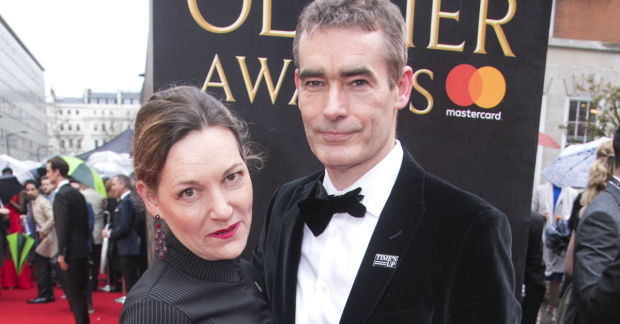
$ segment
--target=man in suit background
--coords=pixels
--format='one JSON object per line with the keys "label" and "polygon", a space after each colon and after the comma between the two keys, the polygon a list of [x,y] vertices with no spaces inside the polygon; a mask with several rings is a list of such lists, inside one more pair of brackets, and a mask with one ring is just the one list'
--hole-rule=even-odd
{"label": "man in suit background", "polygon": [[521,301],[522,313],[521,324],[533,324],[537,322],[537,316],[545,295],[546,288],[545,283],[545,271],[546,267],[543,258],[543,245],[542,236],[545,219],[543,215],[532,209],[529,221],[529,232],[526,259],[524,282],[525,288],[525,295]]}
{"label": "man in suit background", "polygon": [[92,245],[91,259],[93,263],[91,267],[92,278],[91,282],[92,290],[97,290],[98,276],[101,259],[101,253],[103,240],[102,235],[102,231],[105,225],[103,213],[105,207],[106,199],[95,190],[80,182],[78,189],[85,199],[91,206],[94,213],[94,224],[92,232],[92,236],[93,240]]}
{"label": "man in suit background", "polygon": [[620,242],[620,128],[618,128],[613,139],[613,145],[616,161],[616,169],[612,178],[607,184],[605,190],[593,199],[587,207],[577,226],[574,249],[573,284],[572,293],[565,317],[564,324],[584,324],[588,323],[587,317],[588,303],[598,283],[602,273],[618,254]]}
{"label": "man in suit background", "polygon": [[46,166],[48,179],[56,187],[53,207],[58,243],[58,263],[62,271],[64,289],[76,322],[80,324],[89,324],[86,287],[88,280],[88,258],[89,252],[87,241],[89,237],[88,214],[86,202],[83,195],[71,186],[68,178],[69,166],[61,157],[54,157],[48,161]]}
{"label": "man in suit background", "polygon": [[112,251],[119,256],[120,267],[125,284],[125,289],[128,293],[139,278],[138,267],[139,255],[138,232],[138,213],[137,206],[131,194],[131,186],[130,179],[124,175],[117,175],[112,180],[112,189],[114,196],[119,197],[119,203],[114,213],[111,228],[110,230],[103,229],[102,237],[109,237]]}
{"label": "man in suit background", "polygon": [[615,259],[602,274],[589,302],[588,311],[588,323],[605,324],[615,324],[620,323],[620,292],[620,250]]}
{"label": "man in suit background", "polygon": [[28,303],[46,303],[55,300],[53,290],[51,271],[52,271],[50,259],[57,254],[58,250],[52,203],[40,194],[36,181],[32,180],[27,180],[24,185],[27,197],[31,200],[27,206],[28,219],[33,218],[35,226],[31,229],[38,237],[38,244],[35,249],[36,261],[37,282],[38,296],[34,299],[28,300]]}
{"label": "man in suit background", "polygon": [[396,138],[397,112],[408,104],[412,85],[412,69],[407,65],[407,45],[404,19],[398,7],[387,0],[327,0],[310,3],[302,13],[297,27],[293,51],[297,67],[295,77],[300,109],[308,142],[314,154],[325,166],[325,170],[283,185],[276,191],[267,210],[263,231],[252,260],[265,279],[259,283],[271,305],[278,323],[519,323],[521,311],[514,293],[515,277],[511,259],[511,232],[506,216],[482,199],[458,189],[427,173],[417,164]]}

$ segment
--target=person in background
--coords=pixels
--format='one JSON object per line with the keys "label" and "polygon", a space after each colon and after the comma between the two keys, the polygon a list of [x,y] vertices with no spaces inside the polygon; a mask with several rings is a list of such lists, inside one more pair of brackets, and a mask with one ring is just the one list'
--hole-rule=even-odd
{"label": "person in background", "polygon": [[6,237],[8,234],[8,229],[10,225],[10,221],[8,216],[10,211],[6,208],[3,207],[2,202],[0,202],[0,280],[1,280],[3,265],[4,267],[5,252],[7,252],[7,244]]}
{"label": "person in background", "polygon": [[[592,163],[589,168],[589,172],[590,178],[586,190],[581,194],[579,204],[582,207],[576,211],[578,217],[573,220],[572,229],[572,236],[567,251],[565,269],[567,276],[573,277],[573,266],[574,250],[575,232],[579,222],[589,203],[598,195],[605,190],[607,184],[614,174],[615,168],[615,154],[613,148],[613,141],[609,141],[600,145],[596,152],[597,158]],[[573,214],[576,212],[573,209]]]}
{"label": "person in background", "polygon": [[[99,288],[101,291],[108,292],[122,292],[122,283],[121,285],[122,274],[120,270],[120,266],[118,256],[114,254],[111,248],[111,241],[109,244],[107,257],[108,271],[108,276],[109,284],[103,287]],[[118,202],[118,197],[115,196],[112,190],[112,179],[105,177],[101,179],[105,185],[108,198],[106,202],[106,216],[104,217],[105,223],[112,225],[112,221]]]}
{"label": "person in background", "polygon": [[110,238],[110,248],[118,255],[126,292],[130,291],[139,278],[138,264],[139,260],[138,225],[138,214],[137,206],[132,195],[130,179],[124,175],[117,175],[112,180],[112,189],[114,196],[119,197],[119,201],[118,206],[114,213],[111,228],[102,230],[102,236]]}
{"label": "person in background", "polygon": [[[23,267],[21,273],[18,275],[15,269],[14,261],[12,259],[10,252],[5,255],[6,266],[1,268],[2,275],[0,278],[2,288],[13,288],[17,287],[21,289],[31,289],[31,276],[29,267]],[[22,225],[20,221],[20,216],[25,211],[24,207],[26,198],[25,190],[23,190],[18,194],[16,195],[3,207],[9,210],[8,216],[10,223],[8,230],[8,234],[19,233],[23,233]],[[2,170],[2,176],[11,176],[13,173],[12,169],[7,167]]]}
{"label": "person in background", "polygon": [[54,192],[54,187],[47,176],[42,176],[41,179],[41,192],[43,196],[47,199],[53,204],[54,200],[55,190]]}
{"label": "person in background", "polygon": [[588,304],[603,272],[617,256],[620,244],[620,128],[618,128],[613,139],[614,161],[616,168],[604,191],[599,194],[587,205],[582,217],[579,221],[575,235],[574,246],[573,275],[573,286],[570,300],[563,324],[588,324]]}
{"label": "person in background", "polygon": [[[573,203],[580,192],[570,187],[565,187],[561,188],[550,182],[547,182],[537,187],[534,192],[532,202],[532,209],[542,214],[545,218],[545,225],[543,231],[543,242],[545,242],[545,229],[560,220],[568,221],[570,219]],[[559,255],[555,253],[549,248],[546,245],[543,250],[543,257],[546,267],[545,277],[549,283],[549,304],[547,310],[547,316],[555,321],[556,309],[565,270],[565,260],[566,256],[563,254]]]}
{"label": "person in background", "polygon": [[532,210],[530,215],[529,224],[529,232],[526,259],[524,280],[525,290],[525,295],[521,302],[522,314],[521,324],[532,324],[537,323],[537,317],[544,298],[546,289],[545,284],[545,264],[543,260],[543,249],[544,245],[542,241],[542,236],[545,219],[541,213]]}
{"label": "person in background", "polygon": [[606,269],[602,274],[590,299],[588,306],[588,323],[595,324],[620,324],[620,250],[615,259]]}
{"label": "person in background", "polygon": [[27,206],[27,217],[34,219],[35,225],[32,229],[33,233],[38,236],[38,244],[35,249],[36,259],[36,270],[38,294],[36,298],[27,301],[28,303],[37,304],[51,302],[55,301],[51,275],[52,269],[51,258],[57,254],[58,250],[57,239],[54,221],[53,208],[52,203],[40,194],[36,181],[32,180],[26,180],[25,185],[26,194],[30,200]]}
{"label": "person in background", "polygon": [[87,242],[91,232],[88,227],[88,210],[86,201],[83,195],[69,184],[68,176],[69,166],[61,157],[54,157],[48,161],[46,166],[47,176],[56,188],[53,209],[58,240],[58,263],[61,269],[62,282],[72,313],[77,324],[90,324],[87,300],[88,266],[89,251]]}

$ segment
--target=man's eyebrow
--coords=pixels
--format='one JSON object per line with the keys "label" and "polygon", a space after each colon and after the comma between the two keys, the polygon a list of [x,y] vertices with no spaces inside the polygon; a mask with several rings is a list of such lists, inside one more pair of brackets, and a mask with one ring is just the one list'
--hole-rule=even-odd
{"label": "man's eyebrow", "polygon": [[299,73],[299,77],[300,79],[313,78],[321,78],[325,76],[325,74],[323,71],[319,70],[304,69]]}
{"label": "man's eyebrow", "polygon": [[360,76],[366,76],[375,79],[375,75],[374,74],[369,68],[365,67],[358,67],[360,68],[355,68],[347,70],[344,70],[340,72],[340,77],[347,78],[347,77]]}

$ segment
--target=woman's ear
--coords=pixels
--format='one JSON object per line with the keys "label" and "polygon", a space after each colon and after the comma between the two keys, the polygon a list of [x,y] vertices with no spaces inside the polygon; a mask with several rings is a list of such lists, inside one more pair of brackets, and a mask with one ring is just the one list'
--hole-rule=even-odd
{"label": "woman's ear", "polygon": [[143,201],[147,210],[148,210],[150,214],[154,216],[160,214],[158,203],[154,193],[142,180],[138,180],[136,184],[136,189]]}

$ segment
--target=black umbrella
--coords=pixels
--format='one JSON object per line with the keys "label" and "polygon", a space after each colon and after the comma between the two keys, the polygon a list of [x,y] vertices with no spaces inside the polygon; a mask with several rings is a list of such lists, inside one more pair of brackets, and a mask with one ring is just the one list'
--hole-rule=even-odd
{"label": "black umbrella", "polygon": [[0,176],[0,199],[4,205],[8,204],[11,199],[16,195],[23,190],[23,186],[19,182],[15,176],[9,175],[7,176]]}
{"label": "black umbrella", "polygon": [[39,167],[34,169],[29,170],[29,171],[33,177],[34,178],[38,180],[39,179],[43,176],[46,175],[46,165],[43,165]]}

